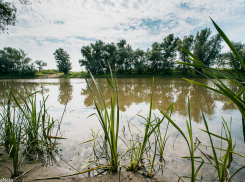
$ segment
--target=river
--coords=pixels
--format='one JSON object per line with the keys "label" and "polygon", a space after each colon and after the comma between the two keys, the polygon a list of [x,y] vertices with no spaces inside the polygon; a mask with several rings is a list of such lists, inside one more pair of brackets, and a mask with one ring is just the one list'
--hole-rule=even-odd
{"label": "river", "polygon": [[[83,142],[92,139],[92,130],[97,133],[103,134],[100,124],[95,116],[87,117],[96,112],[92,101],[92,97],[84,79],[15,79],[11,88],[17,91],[23,96],[25,89],[29,92],[42,91],[45,97],[48,96],[46,104],[50,115],[53,119],[62,120],[59,135],[68,139],[59,141],[60,150],[59,152],[64,160],[68,161],[70,165],[80,170],[82,164],[92,153],[89,143],[78,145]],[[165,111],[173,103],[173,110],[172,119],[183,131],[187,133],[186,122],[188,115],[187,103],[189,97],[190,103],[190,112],[193,123],[193,138],[198,138],[203,144],[210,145],[208,135],[200,130],[205,128],[202,117],[201,108],[208,122],[210,131],[217,134],[221,133],[222,116],[228,122],[232,119],[232,135],[237,145],[235,151],[244,155],[245,153],[242,135],[241,124],[242,126],[241,115],[236,107],[233,103],[227,104],[229,100],[225,97],[214,92],[192,84],[180,78],[157,78],[154,80],[152,106],[153,112],[156,117],[162,117],[158,109]],[[118,78],[117,82],[120,110],[120,131],[119,136],[128,142],[130,135],[128,131],[128,120],[132,123],[131,128],[134,135],[140,135],[144,132],[144,128],[142,124],[143,120],[139,115],[147,117],[149,112],[151,94],[152,78]],[[159,170],[158,175],[165,175],[174,179],[178,179],[171,170],[180,175],[190,175],[190,171],[191,163],[180,157],[189,156],[186,143],[181,136],[176,133],[169,138],[164,154],[166,162],[165,167],[161,170]],[[0,82],[0,102],[7,97],[9,88],[13,81],[1,79]],[[107,90],[106,79],[101,78],[96,80],[110,108],[109,97]],[[230,170],[231,174],[237,167],[245,164],[244,159],[235,156]],[[204,166],[204,179],[212,179],[213,172],[208,165]],[[214,85],[209,79],[191,79],[204,84],[213,87]],[[99,98],[99,95],[91,79],[88,79],[95,96]],[[119,152],[125,151],[126,147],[120,139],[119,144]],[[161,125],[162,135],[164,135],[167,121],[164,120],[163,124]],[[245,171],[241,171],[236,178],[242,181]],[[168,135],[176,131],[174,127],[170,126]],[[66,164],[61,162],[61,166],[65,170],[69,168]],[[220,147],[220,141],[214,139],[217,147]],[[198,150],[194,155],[201,156],[201,154]],[[237,93],[236,87],[229,85]],[[41,99],[41,94],[37,94],[37,99]],[[65,108],[64,116],[62,117]]]}

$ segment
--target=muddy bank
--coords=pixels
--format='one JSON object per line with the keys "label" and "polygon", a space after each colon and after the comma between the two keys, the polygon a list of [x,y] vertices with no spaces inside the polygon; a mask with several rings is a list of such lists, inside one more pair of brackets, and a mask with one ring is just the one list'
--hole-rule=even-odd
{"label": "muddy bank", "polygon": [[[68,168],[66,169],[55,166],[46,166],[39,161],[29,161],[26,159],[20,163],[20,169],[21,175],[14,178],[14,181],[50,181],[55,182],[66,181],[70,182],[74,181],[89,182],[89,181],[96,182],[104,182],[108,181],[110,182],[119,181],[119,173],[102,175],[97,177],[91,177],[89,178],[82,175],[82,174],[74,176],[68,177],[58,177],[61,176],[68,175],[76,173]],[[148,182],[159,181],[170,182],[173,181],[169,178],[161,176],[155,176],[151,178],[148,178],[139,173],[136,173],[124,171],[120,175],[120,181],[125,182],[133,181],[134,182]],[[3,146],[0,146],[0,180],[4,178],[7,179],[11,178],[11,173],[8,169],[13,170],[13,164],[12,159],[7,159],[7,154]]]}

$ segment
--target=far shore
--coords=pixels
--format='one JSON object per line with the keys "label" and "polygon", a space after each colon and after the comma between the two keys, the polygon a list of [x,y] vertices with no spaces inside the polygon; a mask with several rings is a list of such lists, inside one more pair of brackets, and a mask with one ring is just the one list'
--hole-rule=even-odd
{"label": "far shore", "polygon": [[[63,73],[60,73],[56,74],[50,74],[44,75],[38,76],[40,75],[32,76],[28,76],[24,77],[18,76],[11,76],[13,75],[8,76],[4,76],[0,77],[0,79],[46,79],[63,78],[67,78],[65,79],[74,78],[83,78],[85,77],[81,74],[70,74],[64,75]],[[200,75],[167,75],[161,76],[163,75],[147,74],[115,74],[114,76],[117,78],[155,78],[183,78],[181,77],[190,78],[205,78],[204,76]],[[96,78],[106,78],[104,74],[94,74],[96,75],[92,75]],[[92,77],[88,74],[84,75],[88,78],[90,78]],[[108,73],[107,75],[110,77],[110,76]]]}

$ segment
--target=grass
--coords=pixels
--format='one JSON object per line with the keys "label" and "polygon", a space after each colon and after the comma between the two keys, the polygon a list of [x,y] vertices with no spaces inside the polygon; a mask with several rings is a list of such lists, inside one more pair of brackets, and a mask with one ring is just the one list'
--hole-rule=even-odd
{"label": "grass", "polygon": [[[163,156],[164,151],[167,141],[171,135],[175,133],[176,132],[174,132],[167,136],[167,134],[170,122],[168,120],[166,128],[164,135],[164,138],[162,138],[162,133],[160,129],[160,124],[158,127],[156,131],[154,132],[156,132],[156,136],[158,144],[158,149],[160,160],[161,163],[163,159],[164,161],[164,154]],[[173,106],[173,104],[171,104],[169,108],[168,107],[167,112],[171,109],[170,115],[169,117],[171,118]],[[155,120],[157,121],[161,120],[159,118],[155,117]],[[163,117],[162,119],[163,121],[165,117]]]}
{"label": "grass", "polygon": [[[119,162],[121,166],[121,159],[124,154],[128,152],[130,156],[130,161],[129,166],[123,165],[128,170],[135,171],[146,164],[143,163],[144,156],[151,148],[150,138],[153,133],[155,137],[153,156],[150,163],[150,168],[148,176],[154,176],[153,169],[158,148],[160,159],[164,158],[164,151],[168,137],[167,134],[169,124],[176,128],[185,140],[187,144],[190,156],[181,157],[190,160],[191,164],[191,176],[182,176],[178,178],[189,178],[192,182],[197,181],[198,174],[204,163],[213,166],[217,172],[217,176],[214,180],[217,178],[221,182],[226,180],[229,181],[240,171],[245,168],[243,165],[230,176],[229,168],[233,160],[233,154],[245,157],[234,152],[235,145],[232,140],[231,133],[231,127],[229,128],[227,122],[223,121],[222,129],[225,133],[225,136],[220,136],[209,131],[209,128],[205,117],[202,111],[202,116],[206,130],[201,130],[207,134],[211,144],[212,153],[211,155],[204,152],[194,143],[193,137],[192,122],[190,112],[190,103],[188,98],[188,119],[186,120],[187,134],[171,119],[172,109],[168,117],[167,113],[173,106],[172,104],[165,113],[159,109],[163,116],[163,119],[156,118],[152,121],[152,100],[154,79],[153,78],[149,113],[147,118],[141,117],[146,121],[143,141],[135,141],[129,125],[129,129],[131,136],[130,145],[126,151],[119,158],[118,149],[118,134],[120,121],[118,95],[116,77],[114,77],[111,70],[111,76],[109,79],[105,72],[104,76],[107,81],[107,90],[110,94],[110,110],[108,104],[102,94],[94,78],[102,76],[101,74],[93,75],[90,73],[73,73],[71,72],[64,76],[67,78],[84,76],[92,96],[97,113],[91,115],[96,115],[104,132],[104,146],[103,150],[111,166],[105,165],[99,165],[93,168],[67,176],[71,176],[99,169],[109,169],[113,172],[117,172]],[[1,122],[1,140],[9,154],[13,159],[13,175],[18,175],[19,161],[18,155],[20,147],[22,143],[27,147],[27,152],[41,150],[43,146],[47,147],[46,143],[51,143],[51,138],[59,138],[51,136],[51,130],[55,121],[50,122],[50,117],[47,117],[47,112],[45,104],[47,98],[43,98],[42,102],[40,102],[39,111],[37,109],[36,93],[29,94],[26,90],[26,98],[17,93],[24,104],[20,105],[18,101],[11,91],[10,91],[6,107],[2,105]],[[190,56],[190,60],[194,63],[180,63],[193,67],[201,67],[203,70],[203,77],[213,78],[211,80],[217,88],[212,88],[202,84],[186,79],[187,81],[211,90],[230,98],[230,102],[234,102],[237,106],[242,116],[242,120],[243,136],[245,141],[245,122],[244,81],[243,77],[236,67],[233,54],[239,61],[245,70],[245,65],[232,44],[220,28],[213,22],[214,25],[221,36],[232,50],[231,59],[236,72],[225,69],[223,70],[211,68],[204,65],[197,57],[187,50],[183,48]],[[220,78],[225,78],[229,80],[231,84],[236,85],[241,91],[237,93],[232,92],[222,81]],[[101,104],[91,89],[87,79],[88,74],[92,79],[99,93]],[[160,125],[165,117],[168,121],[164,137],[163,139],[161,135]],[[195,150],[196,146],[200,150],[202,155],[210,162],[206,163],[202,156],[195,156]],[[219,148],[214,146],[214,141],[213,136],[221,140],[221,147]],[[98,136],[93,133],[93,152],[98,145],[94,142]],[[12,108],[9,100],[13,97],[17,108]],[[227,141],[227,148],[223,148],[222,141]],[[137,77],[138,73],[131,73],[123,76],[133,75]],[[218,158],[217,150],[220,150],[220,157]],[[180,76],[177,70],[174,75]],[[54,74],[50,72],[40,74]],[[201,163],[196,167],[196,162]],[[195,76],[191,72],[190,77]],[[116,75],[120,77],[120,74],[114,74]],[[224,155],[221,155],[222,150]]]}
{"label": "grass", "polygon": [[1,139],[3,144],[5,148],[8,153],[9,157],[11,157],[13,162],[13,171],[12,171],[8,168],[11,173],[13,177],[18,175],[19,173],[19,153],[20,145],[22,137],[22,124],[23,120],[22,116],[18,115],[18,114],[15,108],[11,108],[10,103],[12,93],[10,89],[9,94],[9,96],[7,102],[7,106],[2,105],[1,108],[2,111],[1,116],[1,125],[0,127],[2,132],[1,133]]}
{"label": "grass", "polygon": [[[19,175],[19,167],[20,163],[19,156],[22,151],[23,156],[28,156],[29,160],[35,158],[37,155],[50,154],[54,148],[53,141],[52,143],[51,138],[60,138],[58,137],[51,137],[51,129],[53,128],[55,121],[51,121],[45,106],[47,98],[42,97],[42,103],[40,100],[40,105],[38,109],[37,105],[36,96],[37,92],[31,93],[31,94],[26,91],[26,95],[25,97],[16,92],[19,97],[19,100],[14,94],[11,88],[6,103],[2,103],[1,107],[0,120],[0,126],[1,142],[4,146],[9,156],[13,161],[13,172],[9,169],[11,172],[13,177]],[[12,97],[14,99],[14,103],[12,105],[10,101]],[[25,150],[20,150],[20,147],[24,149]]]}
{"label": "grass", "polygon": [[[135,171],[140,168],[140,161],[143,165],[142,159],[143,161],[143,156],[145,153],[150,147],[151,146],[146,144],[149,140],[151,136],[159,127],[163,120],[158,120],[156,119],[152,121],[151,119],[152,111],[152,103],[153,89],[154,79],[153,77],[152,87],[152,91],[150,103],[149,114],[147,118],[144,118],[142,115],[141,118],[142,118],[146,121],[144,134],[142,142],[135,140],[132,134],[130,127],[129,122],[128,123],[129,130],[131,135],[130,143],[130,147],[127,146],[130,154],[130,162],[129,166],[124,166],[127,170],[134,171]],[[155,135],[155,150],[151,164],[151,166],[150,170],[148,174],[150,176],[152,176],[152,169],[154,164],[157,148],[157,139]],[[155,122],[155,123],[152,122],[156,121]]]}
{"label": "grass", "polygon": [[[177,126],[175,122],[171,120],[171,118],[167,116],[167,114],[162,111],[159,108],[159,110],[177,130],[178,130],[185,140],[188,146],[189,151],[190,155],[190,157],[182,157],[188,159],[190,158],[191,160],[191,175],[190,177],[186,176],[182,176],[185,178],[191,178],[191,181],[194,182],[196,181],[197,175],[200,169],[204,163],[204,161],[200,156],[196,157],[195,158],[194,151],[195,153],[194,146],[192,130],[192,125],[190,111],[190,103],[188,98],[188,113],[189,117],[187,121],[186,119],[186,124],[189,136],[189,140],[188,141],[187,137],[181,129]],[[197,159],[201,159],[200,164],[196,170],[195,168],[195,160]]]}
{"label": "grass", "polygon": [[59,71],[55,69],[49,69],[45,70],[37,71],[35,75],[38,76],[44,76],[48,75],[55,74],[59,73]]}
{"label": "grass", "polygon": [[94,97],[94,96],[87,79],[85,75],[84,76],[90,91],[93,98],[93,101],[96,108],[97,114],[96,114],[105,134],[105,143],[108,142],[110,151],[107,151],[111,154],[108,156],[109,164],[110,162],[111,171],[116,172],[118,169],[118,162],[117,145],[118,141],[119,121],[119,105],[118,98],[117,85],[116,78],[113,78],[113,76],[111,73],[111,82],[109,79],[106,74],[105,74],[107,81],[107,85],[108,91],[110,94],[110,101],[111,107],[110,112],[107,106],[107,104],[92,74],[90,72],[90,75],[99,93],[101,101],[102,101],[102,105],[101,107],[98,101],[98,98]]}
{"label": "grass", "polygon": [[[216,87],[217,88],[213,88],[191,80],[185,79],[186,80],[190,82],[208,89],[218,93],[227,97],[231,100],[229,101],[232,102],[236,105],[240,112],[242,116],[242,124],[244,141],[245,143],[245,105],[244,96],[245,88],[244,84],[245,80],[240,73],[235,62],[235,60],[234,55],[245,70],[245,64],[233,45],[225,34],[213,20],[211,19],[215,27],[219,34],[227,44],[230,48],[232,53],[230,53],[231,58],[233,66],[235,69],[235,73],[234,73],[227,69],[221,70],[208,67],[201,62],[197,57],[183,47],[181,48],[190,56],[189,59],[193,62],[191,63],[178,62],[176,63],[184,64],[190,67],[197,67],[202,68],[203,72],[203,75],[208,78],[213,82]],[[216,75],[220,75],[225,79],[229,80],[229,83],[234,85],[240,90],[242,90],[238,93],[235,93],[224,84],[223,81]]]}

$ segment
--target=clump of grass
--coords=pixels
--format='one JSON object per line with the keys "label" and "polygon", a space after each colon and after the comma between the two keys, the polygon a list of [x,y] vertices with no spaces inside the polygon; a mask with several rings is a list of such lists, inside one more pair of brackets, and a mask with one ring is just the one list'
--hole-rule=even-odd
{"label": "clump of grass", "polygon": [[[174,132],[167,136],[167,134],[170,122],[168,120],[166,128],[164,135],[164,138],[162,138],[162,133],[160,129],[160,125],[158,126],[156,131],[155,131],[158,144],[158,150],[160,158],[160,162],[163,162],[161,161],[165,159],[164,158],[163,155],[164,151],[167,141],[171,135],[175,133],[176,132]],[[168,112],[170,109],[170,115],[169,117],[171,118],[173,108],[173,104],[171,104],[169,108],[168,108],[166,112]],[[155,116],[155,120],[158,121],[161,119],[156,117]],[[161,122],[163,121],[165,117],[163,117]]]}
{"label": "clump of grass", "polygon": [[[128,125],[131,136],[130,143],[130,147],[128,147],[128,148],[130,155],[130,162],[129,166],[124,166],[127,170],[134,171],[138,169],[140,165],[139,165],[141,161],[142,163],[144,153],[145,153],[150,146],[147,145],[147,141],[148,142],[150,137],[157,129],[162,122],[164,120],[151,120],[152,108],[152,103],[153,89],[154,79],[153,77],[152,87],[152,91],[150,103],[149,114],[147,118],[145,118],[142,116],[141,116],[146,122],[145,126],[145,130],[142,142],[135,140],[131,132],[130,126],[128,121]],[[152,173],[152,169],[154,162],[156,153],[156,149],[153,156],[153,157],[149,174],[151,177]],[[157,140],[155,137],[155,147],[157,144]],[[153,121],[157,122],[153,124]]]}
{"label": "clump of grass", "polygon": [[[192,160],[191,161],[191,176],[183,176],[179,177],[179,181],[182,178],[190,178],[193,182],[197,180],[197,175],[204,163],[204,161],[202,157],[198,156],[198,157],[194,156],[195,148],[195,147],[199,149],[200,151],[209,162],[210,163],[205,163],[214,166],[218,174],[218,175],[214,180],[218,178],[220,182],[226,181],[230,181],[239,171],[245,168],[245,166],[242,167],[235,171],[232,176],[228,177],[229,171],[228,169],[233,159],[232,154],[233,153],[234,153],[245,158],[245,156],[243,156],[234,152],[235,144],[233,145],[232,141],[231,132],[226,121],[223,118],[223,125],[222,127],[225,131],[225,137],[220,136],[216,134],[210,132],[208,126],[206,119],[202,111],[202,115],[206,130],[200,129],[208,134],[210,140],[211,146],[209,146],[212,150],[213,155],[212,156],[204,152],[198,147],[200,143],[198,141],[198,144],[194,144],[193,140],[192,129],[190,111],[190,103],[188,98],[188,108],[189,122],[187,119],[186,121],[189,137],[189,141],[188,141],[187,137],[184,133],[167,115],[167,114],[163,112],[159,109],[159,110],[169,121],[181,134],[184,138],[187,144],[189,149],[190,157],[183,157],[183,158]],[[213,136],[219,139],[221,139],[221,148],[214,147],[213,142],[213,140],[211,136]],[[225,154],[218,159],[216,151],[216,149],[220,150],[221,151],[225,151]],[[222,146],[222,140],[226,141],[228,145],[227,149],[223,149]],[[200,162],[200,164],[197,168],[196,170],[195,166],[195,162]]]}
{"label": "clump of grass", "polygon": [[[20,153],[24,151],[24,156],[26,156],[30,159],[32,159],[38,155],[48,154],[52,154],[54,147],[54,145],[50,138],[61,139],[61,137],[51,136],[51,131],[54,125],[55,121],[51,121],[50,117],[47,113],[46,106],[46,101],[48,97],[44,98],[42,94],[42,99],[38,109],[36,97],[37,92],[31,93],[30,94],[26,91],[25,97],[20,94],[16,92],[20,99],[15,96],[11,88],[10,87],[9,95],[6,103],[2,103],[0,117],[1,121],[0,128],[1,139],[4,146],[9,155],[13,160],[13,176],[17,176],[20,162],[19,157]],[[10,101],[13,97],[14,102],[12,105]],[[23,151],[20,151],[20,147],[24,149]]]}
{"label": "clump of grass", "polygon": [[[232,153],[234,153],[234,149],[236,145],[232,143],[231,131],[228,126],[227,122],[223,119],[222,128],[225,132],[225,137],[220,136],[210,132],[208,126],[206,119],[203,113],[202,111],[202,113],[203,119],[205,124],[206,130],[201,130],[207,133],[209,137],[211,145],[212,146],[208,146],[211,147],[213,154],[213,156],[211,156],[207,154],[202,151],[201,152],[209,161],[210,162],[209,164],[214,166],[218,174],[218,175],[214,180],[217,178],[218,178],[220,182],[226,181],[230,181],[235,175],[236,174],[245,167],[245,166],[240,167],[239,169],[234,172],[232,176],[229,176],[229,168],[232,161],[233,160]],[[212,138],[211,136],[221,139],[221,148],[214,147]],[[226,141],[228,146],[227,149],[223,149],[222,146],[222,140]],[[216,149],[220,150],[220,158],[217,157],[217,154]],[[225,151],[225,153],[222,157],[221,155],[221,151]],[[239,155],[245,158],[245,156],[238,154]],[[208,159],[211,158],[211,160]]]}
{"label": "clump of grass", "polygon": [[11,98],[11,90],[8,95],[7,103],[5,108],[5,103],[1,103],[1,114],[0,112],[1,120],[1,136],[2,142],[6,150],[9,154],[11,156],[13,156],[14,155],[10,153],[10,151],[12,144],[10,140],[10,136],[12,135],[11,131],[12,125],[11,118],[12,120],[11,111],[11,106],[10,102]]}
{"label": "clump of grass", "polygon": [[[111,171],[116,172],[118,169],[118,162],[117,145],[118,141],[119,121],[119,105],[118,98],[117,85],[116,78],[113,78],[112,71],[111,72],[111,81],[106,74],[105,72],[105,74],[107,81],[107,85],[108,91],[110,94],[110,102],[111,108],[109,112],[106,101],[101,92],[92,74],[90,72],[90,75],[99,93],[101,101],[102,101],[102,106],[99,104],[98,99],[94,95],[91,89],[87,79],[85,75],[84,76],[87,83],[87,85],[93,98],[93,101],[96,108],[97,114],[96,114],[104,132],[105,136],[105,142],[108,142],[109,146],[109,151],[107,151],[111,154],[106,156],[108,156],[108,160],[110,164]],[[111,71],[110,64],[109,66],[109,67]],[[115,109],[116,106],[116,111]]]}
{"label": "clump of grass", "polygon": [[[201,156],[196,157],[194,154],[195,150],[194,149],[194,144],[193,140],[192,127],[190,111],[190,106],[189,97],[188,100],[188,110],[189,120],[186,120],[186,123],[188,131],[189,137],[189,141],[184,133],[177,125],[174,121],[172,121],[170,117],[168,117],[166,113],[165,113],[159,109],[159,110],[177,130],[178,130],[185,140],[188,146],[189,151],[190,155],[190,157],[182,157],[191,160],[191,176],[181,176],[179,179],[179,181],[182,177],[185,178],[190,178],[192,182],[196,181],[197,175],[200,169],[204,163],[204,161]],[[198,159],[199,159],[200,164],[196,170],[195,168],[195,160]]]}
{"label": "clump of grass", "polygon": [[8,168],[12,175],[12,177],[18,176],[19,174],[19,163],[20,165],[19,157],[20,143],[21,145],[23,135],[22,132],[23,117],[21,116],[15,108],[11,108],[11,104],[10,102],[12,93],[10,89],[9,94],[7,101],[7,105],[5,107],[2,103],[1,110],[1,132],[1,139],[4,146],[8,154],[8,156],[12,158],[13,164],[13,171],[12,171]]}
{"label": "clump of grass", "polygon": [[[42,93],[42,102],[41,100],[39,104],[39,108],[38,110],[36,95],[39,92],[29,93],[28,93],[26,89],[25,97],[24,97],[20,94],[17,92],[18,97],[19,96],[20,100],[21,101],[17,100],[15,96],[12,94],[13,97],[16,105],[21,113],[20,114],[22,115],[25,122],[23,123],[24,131],[26,137],[25,142],[26,150],[25,150],[28,157],[32,157],[34,155],[38,153],[44,153],[43,149],[51,150],[50,149],[51,145],[51,141],[50,137],[51,129],[54,125],[54,121],[51,121],[46,109],[46,101],[48,97],[48,95],[45,99]],[[23,103],[24,104],[20,104],[20,101]]]}
{"label": "clump of grass", "polygon": [[[236,105],[240,112],[242,116],[242,124],[244,143],[245,141],[245,104],[244,97],[245,87],[244,83],[245,81],[238,69],[235,59],[236,58],[241,65],[241,66],[245,71],[245,64],[241,57],[238,53],[234,46],[225,34],[215,22],[211,19],[215,27],[219,34],[227,44],[229,46],[232,53],[230,53],[231,61],[232,59],[232,64],[235,69],[235,73],[232,72],[227,69],[224,69],[223,71],[219,69],[211,68],[202,63],[197,57],[187,50],[185,48],[181,47],[190,57],[189,58],[193,63],[180,62],[176,62],[178,63],[186,65],[193,68],[197,67],[202,68],[204,74],[203,75],[208,78],[213,82],[216,87],[217,88],[213,88],[203,84],[186,79],[185,80],[213,91],[225,96],[229,98],[231,103],[232,102]],[[218,75],[230,81],[229,82],[229,83],[234,85],[239,89],[237,90],[242,90],[238,93],[235,93],[229,88],[223,82],[220,78],[219,80]]]}

